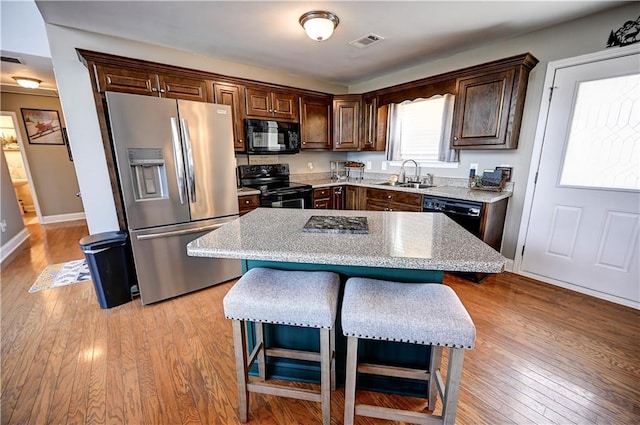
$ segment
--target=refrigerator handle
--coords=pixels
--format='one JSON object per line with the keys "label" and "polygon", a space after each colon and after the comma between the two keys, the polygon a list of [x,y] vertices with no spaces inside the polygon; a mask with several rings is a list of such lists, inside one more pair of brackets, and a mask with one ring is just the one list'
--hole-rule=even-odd
{"label": "refrigerator handle", "polygon": [[184,144],[185,142],[187,165],[187,182],[189,193],[190,198],[190,202],[195,203],[196,201],[196,188],[195,181],[196,177],[195,174],[193,157],[192,150],[190,135],[187,120],[181,117],[181,128]]}
{"label": "refrigerator handle", "polygon": [[184,175],[185,176],[183,155],[180,140],[178,120],[176,117],[171,117],[172,143],[174,154],[174,158],[180,203],[184,205],[186,203]]}

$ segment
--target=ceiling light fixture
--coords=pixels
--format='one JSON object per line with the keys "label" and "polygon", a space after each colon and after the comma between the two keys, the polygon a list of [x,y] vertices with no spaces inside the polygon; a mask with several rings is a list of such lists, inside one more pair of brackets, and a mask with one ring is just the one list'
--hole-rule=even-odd
{"label": "ceiling light fixture", "polygon": [[41,82],[42,81],[34,78],[24,77],[12,77],[20,86],[33,89],[38,88]]}
{"label": "ceiling light fixture", "polygon": [[304,14],[300,17],[299,22],[311,40],[319,41],[323,41],[332,36],[334,29],[339,25],[339,19],[334,13],[323,11],[311,11]]}

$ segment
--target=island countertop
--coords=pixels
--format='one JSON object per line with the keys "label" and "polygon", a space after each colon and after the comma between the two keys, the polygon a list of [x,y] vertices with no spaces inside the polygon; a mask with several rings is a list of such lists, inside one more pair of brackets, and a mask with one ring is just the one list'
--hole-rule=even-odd
{"label": "island countertop", "polygon": [[[259,208],[187,244],[187,252],[190,256],[272,261],[296,263],[329,264],[351,266],[382,267],[396,269],[433,270],[490,273],[500,273],[507,259],[443,214],[418,212],[400,212]],[[311,216],[330,216],[367,217],[369,233],[364,234],[334,233],[313,233],[303,232],[303,228]]]}

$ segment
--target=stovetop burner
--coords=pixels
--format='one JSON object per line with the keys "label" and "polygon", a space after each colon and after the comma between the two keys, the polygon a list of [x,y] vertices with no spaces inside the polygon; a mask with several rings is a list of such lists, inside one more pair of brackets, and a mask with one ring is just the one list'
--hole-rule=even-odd
{"label": "stovetop burner", "polygon": [[256,165],[238,166],[239,176],[241,186],[254,188],[260,190],[263,196],[294,193],[311,190],[311,185],[293,182],[289,182],[289,168],[288,164],[268,164],[266,165]]}

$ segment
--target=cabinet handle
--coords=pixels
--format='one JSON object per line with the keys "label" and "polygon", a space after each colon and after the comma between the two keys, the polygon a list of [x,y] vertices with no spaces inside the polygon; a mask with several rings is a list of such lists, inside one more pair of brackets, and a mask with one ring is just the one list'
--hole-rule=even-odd
{"label": "cabinet handle", "polygon": [[392,199],[392,195],[388,195],[387,197],[388,199]]}
{"label": "cabinet handle", "polygon": [[249,200],[245,200],[245,204],[249,204],[251,202]]}
{"label": "cabinet handle", "polygon": [[456,136],[454,136],[454,140],[458,140],[458,137]]}

